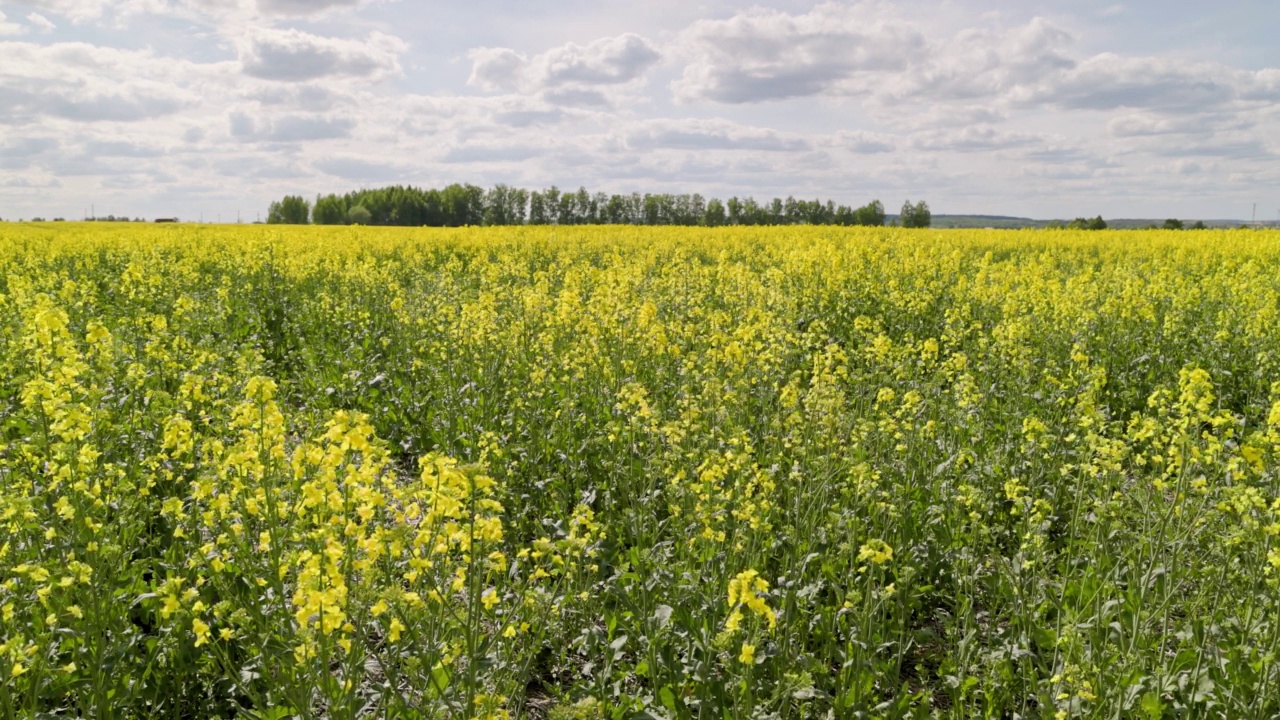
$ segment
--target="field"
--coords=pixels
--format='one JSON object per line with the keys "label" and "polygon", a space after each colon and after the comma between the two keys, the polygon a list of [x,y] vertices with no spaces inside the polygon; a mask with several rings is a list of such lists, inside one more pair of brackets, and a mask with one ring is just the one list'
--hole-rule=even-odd
{"label": "field", "polygon": [[909,231],[883,228],[522,228],[439,230],[206,226],[108,227],[59,223],[0,228],[0,717],[486,718],[1277,717],[1280,703],[1280,232]]}

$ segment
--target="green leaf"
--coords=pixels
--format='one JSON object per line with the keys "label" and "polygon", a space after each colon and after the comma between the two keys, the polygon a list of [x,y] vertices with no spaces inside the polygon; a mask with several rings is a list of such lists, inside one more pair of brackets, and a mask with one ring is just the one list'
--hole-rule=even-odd
{"label": "green leaf", "polygon": [[677,712],[676,701],[676,697],[674,692],[670,686],[663,686],[658,693],[660,701],[667,710],[673,713]]}
{"label": "green leaf", "polygon": [[1154,692],[1149,692],[1144,694],[1140,701],[1140,708],[1145,716],[1151,720],[1160,720],[1163,716],[1163,705],[1158,694]]}

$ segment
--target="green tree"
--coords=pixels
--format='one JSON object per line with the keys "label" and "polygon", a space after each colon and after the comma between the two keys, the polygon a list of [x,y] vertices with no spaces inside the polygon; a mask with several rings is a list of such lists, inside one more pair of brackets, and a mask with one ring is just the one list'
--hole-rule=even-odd
{"label": "green tree", "polygon": [[1107,224],[1100,215],[1092,220],[1088,221],[1087,229],[1094,230],[1103,230],[1107,229]]}
{"label": "green tree", "polygon": [[349,224],[358,225],[369,225],[372,221],[372,212],[362,205],[355,205],[347,211],[346,217]]}
{"label": "green tree", "polygon": [[312,223],[320,225],[340,225],[345,223],[347,219],[347,213],[345,204],[340,196],[332,195],[318,196],[312,210]]}
{"label": "green tree", "polygon": [[308,224],[310,215],[310,205],[302,196],[286,196],[281,201],[270,203],[267,220],[267,224]]}
{"label": "green tree", "polygon": [[1164,220],[1163,229],[1172,230],[1184,230],[1184,225],[1181,220],[1172,218]]}
{"label": "green tree", "polygon": [[920,201],[914,204],[908,199],[902,207],[900,214],[900,221],[903,228],[928,228],[931,224],[931,211],[925,201]]}
{"label": "green tree", "polygon": [[704,215],[703,224],[709,227],[713,227],[725,225],[727,221],[726,209],[723,203],[719,199],[713,198],[707,203]]}
{"label": "green tree", "polygon": [[853,220],[855,225],[872,226],[884,226],[886,215],[883,204],[877,199],[853,211]]}

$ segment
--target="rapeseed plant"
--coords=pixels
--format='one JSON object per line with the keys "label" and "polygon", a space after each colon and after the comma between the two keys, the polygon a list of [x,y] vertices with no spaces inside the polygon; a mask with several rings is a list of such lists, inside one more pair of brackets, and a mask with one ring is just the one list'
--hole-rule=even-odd
{"label": "rapeseed plant", "polygon": [[0,225],[0,717],[79,716],[366,717],[1273,717],[1280,708],[1280,234],[1229,231],[1076,233],[803,228],[466,228],[124,228]]}

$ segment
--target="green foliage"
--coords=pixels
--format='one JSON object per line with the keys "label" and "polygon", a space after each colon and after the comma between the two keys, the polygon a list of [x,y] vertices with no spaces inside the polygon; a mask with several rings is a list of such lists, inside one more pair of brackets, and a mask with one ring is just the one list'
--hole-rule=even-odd
{"label": "green foliage", "polygon": [[348,210],[346,214],[346,220],[348,224],[359,225],[368,225],[372,224],[372,215],[370,211],[362,205],[355,205]]}
{"label": "green foliage", "polygon": [[1163,224],[1162,229],[1171,230],[1184,230],[1184,223],[1178,219],[1166,219]]}
{"label": "green foliage", "polygon": [[286,196],[281,201],[270,203],[267,219],[267,224],[308,224],[310,216],[310,204],[300,196]]}
{"label": "green foliage", "polygon": [[[440,190],[398,186],[319,196],[311,214],[314,224],[331,225],[350,223],[350,210],[359,205],[369,212],[367,225],[431,226],[442,227],[522,225],[581,225],[585,224],[707,226],[736,225],[883,225],[886,217],[883,205],[877,199],[858,209],[821,200],[775,199],[763,205],[752,199],[731,198],[727,203],[716,198],[707,199],[698,194],[593,194],[581,187],[576,192],[563,192],[555,186],[537,192],[500,184],[486,190],[470,184],[452,184]],[[300,198],[291,196],[270,205],[268,223],[294,222]],[[922,203],[914,209],[923,207],[927,219],[927,206]]]}
{"label": "green foliage", "polygon": [[1093,219],[1089,219],[1081,217],[1076,218],[1067,225],[1067,229],[1080,230],[1103,230],[1107,229],[1107,224],[1100,215]]}
{"label": "green foliage", "polygon": [[315,225],[337,225],[346,224],[348,211],[345,203],[342,198],[334,195],[318,196],[312,210],[312,220]]}
{"label": "green foliage", "polygon": [[723,202],[713,197],[707,204],[703,224],[709,227],[715,227],[724,225],[728,222],[727,212]]}
{"label": "green foliage", "polygon": [[907,228],[926,228],[930,226],[932,221],[932,215],[930,209],[925,201],[920,201],[913,205],[910,200],[906,200],[902,207],[899,218],[902,227]]}
{"label": "green foliage", "polygon": [[374,228],[66,226],[0,228],[0,680],[0,717],[511,718],[1272,718],[1280,709],[1280,360],[1280,234],[1273,231],[1050,233],[808,228],[507,228],[400,232]]}

